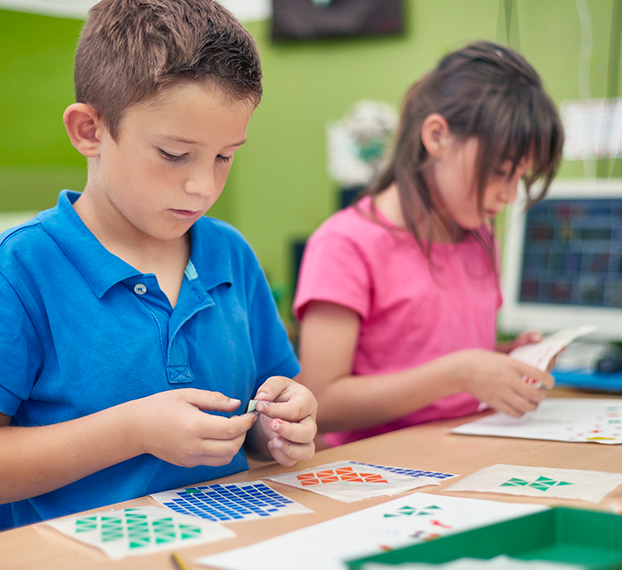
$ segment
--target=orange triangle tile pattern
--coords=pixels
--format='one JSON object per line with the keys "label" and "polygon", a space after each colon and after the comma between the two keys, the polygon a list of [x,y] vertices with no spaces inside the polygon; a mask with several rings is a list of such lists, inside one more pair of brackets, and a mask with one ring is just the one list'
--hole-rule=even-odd
{"label": "orange triangle tile pattern", "polygon": [[306,473],[298,475],[297,478],[303,486],[317,485],[322,484],[336,482],[351,482],[374,483],[389,483],[380,474],[374,473],[360,473],[355,471],[350,467],[322,470],[315,472]]}

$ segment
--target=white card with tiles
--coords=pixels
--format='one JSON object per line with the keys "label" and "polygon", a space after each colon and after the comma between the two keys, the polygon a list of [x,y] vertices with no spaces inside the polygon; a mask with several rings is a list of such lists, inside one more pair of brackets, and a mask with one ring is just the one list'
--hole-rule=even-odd
{"label": "white card with tiles", "polygon": [[252,481],[243,483],[202,485],[191,487],[181,488],[150,495],[161,505],[176,512],[222,523],[314,512],[298,503],[279,493],[261,481]]}
{"label": "white card with tiles", "polygon": [[234,537],[235,533],[230,529],[216,523],[177,513],[158,507],[141,507],[130,509],[114,510],[80,515],[49,521],[45,524],[76,540],[98,548],[104,552],[112,559],[120,559],[130,555],[138,555],[207,543]]}
{"label": "white card with tiles", "polygon": [[516,495],[544,498],[550,497],[598,502],[622,482],[622,474],[595,471],[551,468],[497,464],[492,466],[486,467],[460,480],[444,489],[444,492],[470,491]]}
{"label": "white card with tiles", "polygon": [[344,502],[352,502],[373,497],[395,495],[412,489],[429,485],[440,485],[439,479],[454,477],[456,475],[424,471],[419,471],[355,462],[346,460],[323,465],[306,470],[267,477],[265,478],[276,482],[314,492]]}

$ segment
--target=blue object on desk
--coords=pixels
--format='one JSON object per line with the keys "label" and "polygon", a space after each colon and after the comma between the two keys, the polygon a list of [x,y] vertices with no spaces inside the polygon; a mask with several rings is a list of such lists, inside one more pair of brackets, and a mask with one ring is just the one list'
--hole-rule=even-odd
{"label": "blue object on desk", "polygon": [[0,531],[12,528],[14,527],[12,512],[10,504],[2,504],[0,507]]}
{"label": "blue object on desk", "polygon": [[622,372],[617,372],[603,373],[593,370],[588,369],[570,370],[559,370],[555,369],[551,372],[555,379],[557,386],[564,387],[611,392],[622,392]]}

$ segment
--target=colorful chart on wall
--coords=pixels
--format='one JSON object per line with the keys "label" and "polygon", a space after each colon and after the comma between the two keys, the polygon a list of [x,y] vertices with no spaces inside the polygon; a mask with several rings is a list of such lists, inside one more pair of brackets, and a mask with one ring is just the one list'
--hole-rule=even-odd
{"label": "colorful chart on wall", "polygon": [[173,511],[217,522],[228,522],[313,512],[312,510],[282,495],[260,481],[235,484],[215,485],[207,485],[177,489],[158,493],[151,495],[158,503]]}
{"label": "colorful chart on wall", "polygon": [[80,515],[47,522],[45,523],[72,538],[100,549],[113,559],[118,559],[131,555],[145,554],[165,550],[201,544],[234,537],[235,532],[219,524],[202,520],[186,515],[177,514],[158,507],[143,507],[139,508],[99,512],[94,514]]}
{"label": "colorful chart on wall", "polygon": [[593,442],[605,444],[622,444],[622,400],[618,399],[548,398],[539,404],[537,410],[529,412],[520,418],[514,418],[500,412],[493,414],[454,428],[451,432],[459,434],[508,437],[575,442]]}
{"label": "colorful chart on wall", "polygon": [[314,492],[344,502],[351,502],[374,497],[395,495],[419,487],[430,485],[439,485],[441,480],[455,475],[425,471],[420,471],[368,464],[349,461],[338,461],[309,469],[265,478],[273,481]]}
{"label": "colorful chart on wall", "polygon": [[465,491],[488,492],[546,498],[550,497],[598,502],[622,482],[622,474],[583,470],[561,469],[497,464],[482,469],[466,477],[444,489],[445,492]]}
{"label": "colorful chart on wall", "polygon": [[270,539],[253,545],[197,559],[196,563],[227,570],[347,570],[345,561],[436,538],[448,534],[462,531],[545,510],[545,506],[474,499],[419,493],[415,493],[388,502]]}

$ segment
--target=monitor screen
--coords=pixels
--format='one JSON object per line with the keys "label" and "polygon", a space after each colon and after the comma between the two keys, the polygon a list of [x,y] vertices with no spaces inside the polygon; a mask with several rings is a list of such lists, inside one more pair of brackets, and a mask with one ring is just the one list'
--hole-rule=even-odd
{"label": "monitor screen", "polygon": [[600,327],[594,336],[609,340],[622,341],[622,180],[599,179],[571,180],[559,179],[552,184],[546,198],[524,213],[524,199],[513,205],[508,213],[505,236],[503,240],[502,279],[504,303],[499,320],[499,331],[514,333],[533,328],[548,333],[567,326],[593,324]]}

